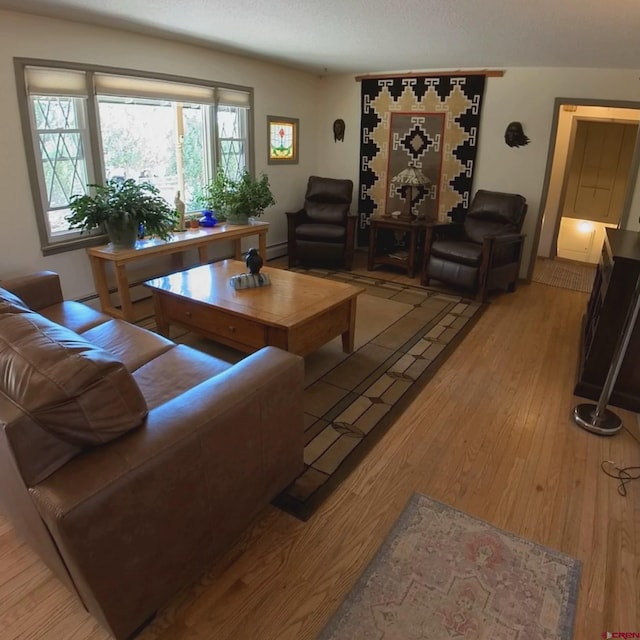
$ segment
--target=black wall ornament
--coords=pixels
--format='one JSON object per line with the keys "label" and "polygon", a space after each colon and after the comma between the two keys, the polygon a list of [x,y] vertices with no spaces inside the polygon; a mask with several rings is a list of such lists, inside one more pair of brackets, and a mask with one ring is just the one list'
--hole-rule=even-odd
{"label": "black wall ornament", "polygon": [[524,134],[522,123],[515,121],[508,124],[504,135],[506,144],[511,147],[518,147],[527,145],[531,140]]}
{"label": "black wall ornament", "polygon": [[334,142],[340,141],[344,141],[345,127],[346,129],[345,121],[342,119],[336,119],[333,124]]}

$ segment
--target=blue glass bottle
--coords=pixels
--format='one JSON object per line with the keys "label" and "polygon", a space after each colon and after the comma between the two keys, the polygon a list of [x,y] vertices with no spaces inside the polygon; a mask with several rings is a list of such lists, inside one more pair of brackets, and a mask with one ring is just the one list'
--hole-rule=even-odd
{"label": "blue glass bottle", "polygon": [[217,223],[217,219],[215,218],[214,211],[208,210],[203,210],[203,216],[200,220],[200,226],[207,227],[214,227]]}

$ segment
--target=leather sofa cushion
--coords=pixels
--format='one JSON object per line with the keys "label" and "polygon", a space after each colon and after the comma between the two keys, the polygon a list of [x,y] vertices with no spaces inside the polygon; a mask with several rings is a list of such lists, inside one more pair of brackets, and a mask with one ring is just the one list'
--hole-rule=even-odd
{"label": "leather sofa cushion", "polygon": [[485,236],[493,236],[509,234],[517,232],[517,228],[513,225],[507,224],[492,220],[479,219],[467,217],[464,224],[465,232],[467,237],[474,242],[482,243]]}
{"label": "leather sofa cushion", "polygon": [[17,296],[6,289],[0,288],[0,314],[9,313],[20,313],[29,312],[30,310],[26,304]]}
{"label": "leather sofa cushion", "polygon": [[301,224],[296,229],[296,238],[300,240],[309,240],[325,242],[331,242],[344,243],[346,231],[344,226],[333,224],[319,224]]}
{"label": "leather sofa cushion", "polygon": [[313,201],[306,201],[305,206],[307,217],[311,222],[322,224],[345,225],[346,218],[349,212],[350,205],[347,203],[317,202]]}
{"label": "leather sofa cushion", "polygon": [[168,351],[160,355],[137,369],[133,375],[144,396],[150,411],[174,398],[204,381],[214,377],[230,368],[231,364],[185,345],[176,345]]}
{"label": "leather sofa cushion", "polygon": [[108,442],[141,425],[147,414],[146,403],[135,381],[122,362],[104,350],[91,344],[72,331],[53,322],[34,312],[0,315],[0,392],[44,430],[73,445],[79,446],[96,445]]}
{"label": "leather sofa cushion", "polygon": [[85,304],[74,301],[63,301],[40,311],[42,315],[56,323],[68,328],[77,333],[81,333],[93,327],[106,322],[112,319],[112,317],[93,309]]}
{"label": "leather sofa cushion", "polygon": [[328,178],[316,176],[310,176],[308,181],[307,188],[305,195],[305,209],[310,202],[344,204],[348,205],[352,202],[353,186],[353,182],[348,179],[344,179]]}
{"label": "leather sofa cushion", "polygon": [[432,244],[431,255],[439,257],[449,261],[476,267],[480,265],[482,254],[482,245],[471,242],[464,242],[440,240],[436,241]]}
{"label": "leather sofa cushion", "polygon": [[106,350],[115,356],[132,372],[173,347],[174,343],[170,340],[145,329],[121,320],[112,319],[107,322],[98,325],[82,333],[82,337],[91,343]]}
{"label": "leather sofa cushion", "polygon": [[522,196],[518,194],[491,191],[487,190],[478,190],[475,195],[467,213],[467,217],[475,217],[485,220],[489,220],[500,223],[503,225],[512,225],[516,231],[521,227],[526,210],[526,199]]}

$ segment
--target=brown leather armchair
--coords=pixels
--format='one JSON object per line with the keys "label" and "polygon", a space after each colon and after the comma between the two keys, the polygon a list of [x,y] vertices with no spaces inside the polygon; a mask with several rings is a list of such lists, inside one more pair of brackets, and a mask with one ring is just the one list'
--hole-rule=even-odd
{"label": "brown leather armchair", "polygon": [[352,200],[353,182],[347,179],[336,179],[311,176],[308,181],[303,209],[293,212],[286,212],[288,225],[288,263],[291,268],[299,262],[343,262],[346,268],[350,270],[353,262],[355,225],[356,215],[349,212]]}
{"label": "brown leather armchair", "polygon": [[466,214],[464,222],[436,224],[427,229],[422,270],[421,283],[427,286],[432,278],[459,288],[475,292],[477,301],[485,301],[490,290],[506,287],[510,292],[515,290],[519,272],[525,236],[520,233],[527,209],[526,199],[518,194],[478,190]]}

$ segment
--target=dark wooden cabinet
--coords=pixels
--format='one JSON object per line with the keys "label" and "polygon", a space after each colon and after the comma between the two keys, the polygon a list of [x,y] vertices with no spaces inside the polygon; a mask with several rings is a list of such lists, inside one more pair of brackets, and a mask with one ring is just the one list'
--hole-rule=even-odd
{"label": "dark wooden cabinet", "polygon": [[[598,400],[620,338],[640,271],[640,233],[608,228],[606,232],[601,258],[596,274],[592,292],[583,321],[580,358],[577,379],[574,393],[579,396]],[[640,317],[634,328],[610,399],[609,404],[640,413]]]}

